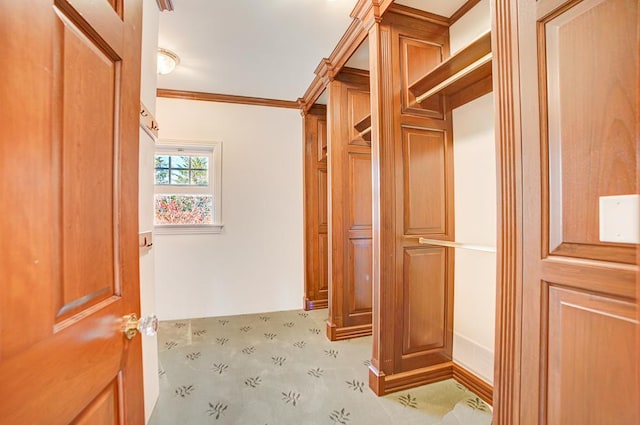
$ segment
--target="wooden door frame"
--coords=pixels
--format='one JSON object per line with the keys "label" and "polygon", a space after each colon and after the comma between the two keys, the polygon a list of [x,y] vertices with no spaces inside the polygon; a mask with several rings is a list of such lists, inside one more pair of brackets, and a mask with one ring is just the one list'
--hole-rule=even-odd
{"label": "wooden door frame", "polygon": [[495,111],[498,219],[497,258],[496,311],[494,381],[494,425],[515,425],[519,423],[520,398],[520,352],[522,313],[522,285],[523,279],[522,242],[523,230],[521,120],[520,89],[518,45],[518,3],[511,0],[492,0],[492,20],[493,82],[495,100]]}

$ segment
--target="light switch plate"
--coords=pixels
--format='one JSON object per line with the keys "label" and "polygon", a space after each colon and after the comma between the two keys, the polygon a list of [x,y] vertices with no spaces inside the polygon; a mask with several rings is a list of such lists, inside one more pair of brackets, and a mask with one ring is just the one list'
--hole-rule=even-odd
{"label": "light switch plate", "polygon": [[599,198],[599,238],[601,242],[630,243],[640,243],[640,195],[634,193],[633,195],[605,196]]}

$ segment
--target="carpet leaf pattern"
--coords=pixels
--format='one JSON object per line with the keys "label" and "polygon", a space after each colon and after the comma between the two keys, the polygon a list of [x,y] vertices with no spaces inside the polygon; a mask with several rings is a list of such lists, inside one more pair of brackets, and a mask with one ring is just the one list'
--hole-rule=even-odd
{"label": "carpet leaf pattern", "polygon": [[221,375],[230,367],[228,365],[223,363],[218,363],[220,364],[213,364],[211,369],[212,371]]}
{"label": "carpet leaf pattern", "polygon": [[403,406],[413,408],[417,408],[417,400],[409,394],[405,394],[407,395],[399,396],[398,400]]}
{"label": "carpet leaf pattern", "polygon": [[276,357],[272,357],[272,362],[273,360],[274,365],[281,366],[286,362],[286,358],[284,357],[278,356]]}
{"label": "carpet leaf pattern", "polygon": [[478,410],[486,412],[489,412],[490,410],[487,404],[478,397],[474,397],[469,399],[465,401],[466,405],[473,409],[474,410]]}
{"label": "carpet leaf pattern", "polygon": [[148,425],[196,425],[216,423],[223,425],[354,425],[358,424],[377,425],[491,425],[491,407],[452,379],[379,397],[368,386],[372,337],[364,337],[334,342],[329,341],[324,332],[326,325],[326,310],[299,311],[291,311],[161,322],[158,336],[160,396]]}
{"label": "carpet leaf pattern", "polygon": [[350,413],[346,411],[343,407],[340,411],[336,410],[335,410],[331,413],[330,418],[335,424],[339,424],[346,425],[350,420],[349,415],[350,417]]}
{"label": "carpet leaf pattern", "polygon": [[324,370],[323,370],[319,368],[314,368],[316,369],[312,369],[308,370],[307,374],[315,378],[319,378],[324,374]]}
{"label": "carpet leaf pattern", "polygon": [[355,380],[350,381],[346,381],[348,387],[354,391],[358,391],[361,393],[365,392],[364,391],[364,387],[365,383],[354,379]]}
{"label": "carpet leaf pattern", "polygon": [[245,385],[250,387],[255,388],[262,383],[261,379],[258,375],[257,377],[252,377],[245,380]]}
{"label": "carpet leaf pattern", "polygon": [[198,359],[201,355],[201,352],[194,352],[187,354],[185,357],[190,360],[194,360]]}
{"label": "carpet leaf pattern", "polygon": [[248,346],[250,347],[246,347],[241,351],[245,354],[249,355],[254,353],[256,349],[254,346]]}
{"label": "carpet leaf pattern", "polygon": [[220,419],[220,418],[228,408],[228,405],[218,402],[215,405],[210,402],[209,403],[209,409],[207,409],[207,414],[210,416],[214,416],[216,420]]}
{"label": "carpet leaf pattern", "polygon": [[179,387],[175,390],[175,394],[183,398],[189,395],[193,392],[194,388],[192,384],[187,386],[184,385]]}
{"label": "carpet leaf pattern", "polygon": [[282,396],[283,394],[282,400],[286,403],[290,403],[295,407],[298,402],[300,398],[301,394],[294,391],[290,391],[286,393],[282,391]]}
{"label": "carpet leaf pattern", "polygon": [[338,351],[333,349],[329,349],[324,351],[326,355],[330,357],[337,358],[338,354]]}

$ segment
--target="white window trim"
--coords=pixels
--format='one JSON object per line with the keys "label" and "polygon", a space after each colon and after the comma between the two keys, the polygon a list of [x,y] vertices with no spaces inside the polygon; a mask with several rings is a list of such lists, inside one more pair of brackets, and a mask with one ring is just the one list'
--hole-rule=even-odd
{"label": "white window trim", "polygon": [[[204,150],[211,151],[212,160],[209,169],[209,181],[213,183],[211,188],[213,195],[214,213],[212,218],[213,224],[173,225],[154,225],[154,233],[161,235],[190,234],[218,234],[222,233],[224,226],[221,213],[222,207],[222,195],[221,190],[222,186],[221,182],[222,176],[221,160],[222,154],[222,142],[210,141],[176,140],[174,139],[162,139],[157,142],[154,154],[164,148],[171,149],[182,147],[188,150]],[[175,186],[172,188],[181,193],[190,193],[197,192],[197,187],[192,187],[176,188]],[[155,183],[154,185],[154,194],[157,193]]]}

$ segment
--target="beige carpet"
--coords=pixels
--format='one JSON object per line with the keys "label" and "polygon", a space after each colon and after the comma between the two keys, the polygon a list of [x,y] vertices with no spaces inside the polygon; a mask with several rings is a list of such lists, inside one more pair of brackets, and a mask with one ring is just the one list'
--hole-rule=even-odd
{"label": "beige carpet", "polygon": [[151,419],[151,425],[194,425],[207,424],[262,425],[388,425],[392,424],[453,425],[489,425],[491,421],[491,408],[457,382],[450,380],[396,393],[378,398],[368,387],[368,367],[371,349],[371,337],[335,342],[328,341],[325,335],[326,310],[309,312],[297,311],[162,322],[159,329],[160,397]]}

